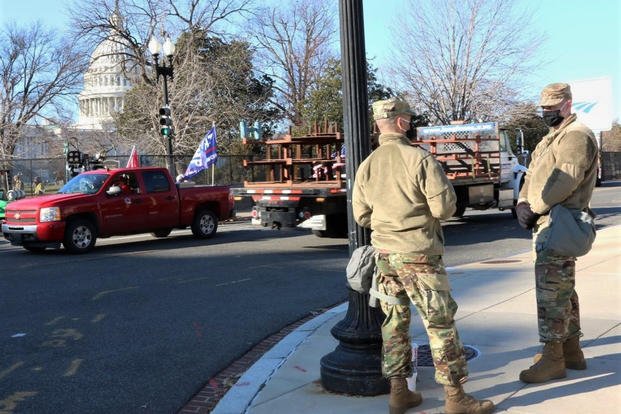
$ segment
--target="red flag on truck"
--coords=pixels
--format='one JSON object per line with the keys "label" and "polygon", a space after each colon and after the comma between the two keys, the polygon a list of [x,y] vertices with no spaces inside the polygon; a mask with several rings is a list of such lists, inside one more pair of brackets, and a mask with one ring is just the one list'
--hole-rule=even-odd
{"label": "red flag on truck", "polygon": [[137,153],[135,145],[134,145],[131,152],[127,163],[126,168],[136,168],[140,166],[140,163],[138,153]]}

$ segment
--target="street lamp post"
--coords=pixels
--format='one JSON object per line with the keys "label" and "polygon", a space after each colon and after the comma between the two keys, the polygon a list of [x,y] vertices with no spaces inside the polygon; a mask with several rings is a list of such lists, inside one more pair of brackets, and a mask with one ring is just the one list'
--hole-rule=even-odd
{"label": "street lamp post", "polygon": [[[163,45],[153,36],[149,42],[148,47],[153,57],[156,71],[157,80],[158,82],[161,75],[163,78],[164,108],[160,108],[160,117],[161,131],[162,135],[166,137],[168,141],[168,162],[171,175],[176,176],[174,163],[172,142],[173,134],[172,122],[170,118],[170,113],[167,78],[173,79],[173,65],[172,61],[175,50],[174,44],[168,36]],[[166,59],[162,59],[162,65],[159,64],[159,57],[162,51],[169,62],[167,66]]]}
{"label": "street lamp post", "polygon": [[[328,391],[365,396],[376,395],[389,392],[389,385],[386,379],[382,377],[381,366],[381,349],[382,345],[381,326],[384,316],[380,308],[370,308],[368,295],[349,289],[349,304],[345,317],[332,328],[331,333],[340,342],[335,350],[323,356],[320,362],[322,384]],[[359,165],[370,154],[370,135],[368,117],[367,74],[366,65],[362,0],[339,0],[343,79],[343,96],[345,143],[347,150],[346,164],[347,178],[347,205],[350,255],[355,248],[370,243],[369,231],[357,225],[353,217],[352,206],[352,183]]]}

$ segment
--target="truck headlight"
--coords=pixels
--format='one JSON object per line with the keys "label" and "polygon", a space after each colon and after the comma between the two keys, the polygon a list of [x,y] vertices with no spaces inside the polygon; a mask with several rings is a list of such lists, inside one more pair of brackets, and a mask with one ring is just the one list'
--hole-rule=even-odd
{"label": "truck headlight", "polygon": [[47,208],[43,208],[40,210],[39,217],[39,221],[41,222],[45,222],[60,221],[61,219],[60,207],[48,207]]}

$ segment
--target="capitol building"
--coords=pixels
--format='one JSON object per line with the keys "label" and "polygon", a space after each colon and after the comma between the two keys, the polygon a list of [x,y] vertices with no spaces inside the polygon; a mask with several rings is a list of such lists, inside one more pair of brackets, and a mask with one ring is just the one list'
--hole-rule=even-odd
{"label": "capitol building", "polygon": [[[123,111],[124,101],[124,95],[132,87],[131,78],[135,79],[138,75],[137,68],[129,62],[126,57],[131,55],[122,37],[111,30],[109,35],[97,46],[91,56],[89,67],[84,75],[84,86],[78,97],[79,103],[79,118],[74,128],[84,130],[113,130],[113,114]],[[122,24],[121,16],[116,11],[111,18],[115,26]]]}
{"label": "capitol building", "polygon": [[[83,88],[78,97],[79,111],[77,123],[65,127],[45,119],[36,125],[27,125],[17,143],[14,154],[17,158],[33,159],[44,158],[63,153],[63,145],[72,140],[81,150],[92,153],[99,150],[102,142],[106,142],[115,135],[114,115],[123,111],[125,94],[132,88],[132,79],[138,79],[139,69],[126,57],[131,55],[128,47],[121,36],[111,29],[105,39],[99,43],[91,55],[88,68],[85,72]],[[123,23],[119,13],[114,12],[110,18],[117,28]],[[119,148],[118,142],[116,146],[117,151],[125,151],[127,148]]]}

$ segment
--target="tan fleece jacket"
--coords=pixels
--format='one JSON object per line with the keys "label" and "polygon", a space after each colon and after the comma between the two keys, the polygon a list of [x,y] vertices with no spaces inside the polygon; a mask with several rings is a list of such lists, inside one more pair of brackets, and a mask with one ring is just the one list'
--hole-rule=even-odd
{"label": "tan fleece jacket", "polygon": [[582,209],[587,207],[591,198],[597,175],[597,143],[592,131],[587,127],[576,120],[576,115],[572,113],[561,125],[557,130],[552,129],[539,143],[532,154],[532,160],[528,168],[524,184],[520,192],[520,201],[528,201],[533,211],[539,214],[545,214],[556,204],[560,203],[567,208]]}
{"label": "tan fleece jacket", "polygon": [[451,217],[455,211],[456,195],[440,164],[425,150],[412,146],[404,135],[396,133],[386,133],[379,136],[380,146],[361,163],[355,177],[352,199],[353,216],[358,224],[372,229],[372,245],[378,249],[391,252],[408,253],[418,253],[428,255],[441,255],[444,251],[444,239],[439,220]]}

